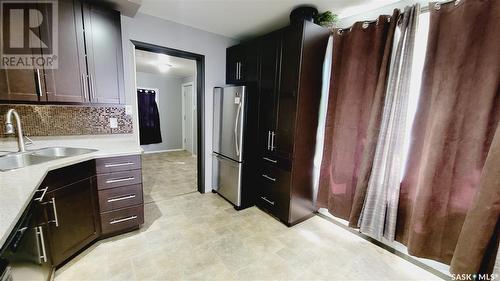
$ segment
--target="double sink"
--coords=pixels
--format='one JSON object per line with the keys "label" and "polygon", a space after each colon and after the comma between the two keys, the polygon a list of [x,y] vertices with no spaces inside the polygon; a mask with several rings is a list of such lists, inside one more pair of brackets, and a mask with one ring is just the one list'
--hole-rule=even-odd
{"label": "double sink", "polygon": [[93,152],[98,151],[95,149],[82,148],[66,147],[50,147],[44,148],[23,152],[10,153],[0,157],[0,171],[7,171],[21,168],[42,163],[67,157],[75,156]]}

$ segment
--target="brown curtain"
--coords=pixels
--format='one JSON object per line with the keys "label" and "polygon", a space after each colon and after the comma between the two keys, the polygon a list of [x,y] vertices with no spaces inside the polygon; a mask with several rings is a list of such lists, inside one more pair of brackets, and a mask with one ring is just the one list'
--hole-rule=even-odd
{"label": "brown curtain", "polygon": [[323,158],[321,166],[317,204],[321,207],[325,207],[334,215],[345,219],[349,218],[362,157],[366,153],[370,154],[373,160],[383,106],[395,27],[400,12],[396,9],[393,16],[380,16],[377,22],[369,23],[358,22],[349,30],[335,32],[333,52],[333,63],[325,128]]}
{"label": "brown curtain", "polygon": [[[412,132],[412,142],[406,173],[401,186],[396,239],[406,244],[411,255],[433,259],[450,264],[456,249],[459,254],[454,261],[455,269],[477,270],[482,258],[476,251],[474,257],[464,257],[463,251],[471,243],[482,244],[482,253],[496,230],[495,212],[498,219],[498,175],[491,167],[500,165],[500,160],[494,156],[499,146],[493,149],[491,145],[500,118],[500,0],[464,0],[442,5],[431,3],[429,37],[423,75],[421,94]],[[469,228],[479,225],[483,228],[473,230]],[[484,199],[486,194],[497,197]],[[489,163],[485,166],[487,156]],[[467,214],[467,222],[463,224]]]}

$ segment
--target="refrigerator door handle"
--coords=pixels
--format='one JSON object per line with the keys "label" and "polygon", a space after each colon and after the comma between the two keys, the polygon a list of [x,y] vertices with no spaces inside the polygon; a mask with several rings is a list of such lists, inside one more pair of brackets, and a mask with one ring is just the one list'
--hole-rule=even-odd
{"label": "refrigerator door handle", "polygon": [[239,156],[240,156],[240,148],[238,144],[239,142],[238,126],[241,110],[241,101],[238,105],[238,107],[236,117],[234,132],[235,137],[235,141],[236,155]]}

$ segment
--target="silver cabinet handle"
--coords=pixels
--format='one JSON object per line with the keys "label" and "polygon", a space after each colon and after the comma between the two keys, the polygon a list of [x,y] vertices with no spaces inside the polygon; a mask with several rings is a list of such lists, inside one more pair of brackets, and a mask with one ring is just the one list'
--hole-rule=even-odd
{"label": "silver cabinet handle", "polygon": [[88,75],[89,81],[89,85],[92,101],[95,101],[95,89],[93,79],[91,74]]}
{"label": "silver cabinet handle", "polygon": [[54,221],[57,228],[59,226],[58,219],[58,215],[57,211],[56,202],[54,197],[52,197],[51,202],[53,209],[54,217]]}
{"label": "silver cabinet handle", "polygon": [[270,162],[273,163],[277,163],[277,160],[274,160],[266,157],[262,157],[264,158],[262,159]]}
{"label": "silver cabinet handle", "polygon": [[42,195],[39,197],[34,199],[34,201],[36,201],[41,202],[43,199],[49,187],[48,186],[43,189],[36,190],[35,193],[38,192],[42,192]]}
{"label": "silver cabinet handle", "polygon": [[81,77],[82,88],[83,94],[85,98],[85,100],[90,99],[90,98],[87,92],[86,82],[87,82],[85,78],[85,74],[82,74]]}
{"label": "silver cabinet handle", "polygon": [[39,97],[41,97],[43,96],[43,94],[41,82],[40,69],[35,69],[36,77],[36,85],[38,92],[37,90]]}
{"label": "silver cabinet handle", "polygon": [[120,219],[114,220],[113,220],[108,224],[115,224],[125,222],[130,220],[137,219],[137,216],[135,215],[132,216]]}
{"label": "silver cabinet handle", "polygon": [[40,242],[42,252],[39,258],[44,261],[42,262],[47,262],[47,257],[45,243],[42,227],[41,226],[37,226],[39,227],[36,227],[36,235],[37,235]]}
{"label": "silver cabinet handle", "polygon": [[107,200],[108,203],[120,201],[125,200],[131,199],[136,197],[135,193],[130,195],[122,196],[121,197],[111,198]]}
{"label": "silver cabinet handle", "polygon": [[239,80],[240,78],[240,62],[237,62],[236,65],[236,80]]}
{"label": "silver cabinet handle", "polygon": [[105,164],[105,166],[106,168],[115,167],[125,166],[132,165],[135,163],[133,162],[126,162],[122,163],[111,163]]}
{"label": "silver cabinet handle", "polygon": [[275,202],[271,201],[265,197],[261,197],[261,199],[262,199],[268,203],[274,206],[275,204]]}
{"label": "silver cabinet handle", "polygon": [[276,181],[276,179],[269,176],[265,174],[262,174],[262,178],[263,177],[274,182]]}
{"label": "silver cabinet handle", "polygon": [[136,178],[134,177],[125,177],[127,178],[112,179],[106,180],[106,183],[112,183],[121,182],[133,180]]}
{"label": "silver cabinet handle", "polygon": [[270,146],[271,148],[270,143],[271,135],[271,131],[268,131],[267,147],[268,150],[270,150]]}
{"label": "silver cabinet handle", "polygon": [[274,139],[275,135],[276,135],[274,131],[272,131],[271,134],[271,151],[274,151],[275,147],[274,146]]}
{"label": "silver cabinet handle", "polygon": [[240,62],[238,62],[238,80],[241,80],[241,69],[242,63]]}

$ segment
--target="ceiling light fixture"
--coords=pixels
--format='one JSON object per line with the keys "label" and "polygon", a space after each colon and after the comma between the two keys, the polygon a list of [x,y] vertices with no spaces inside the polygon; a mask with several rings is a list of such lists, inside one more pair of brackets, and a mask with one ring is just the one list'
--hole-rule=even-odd
{"label": "ceiling light fixture", "polygon": [[161,72],[167,72],[172,66],[171,64],[161,63],[159,65],[158,63],[158,68],[160,71]]}

